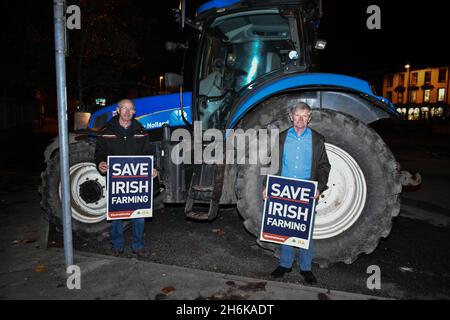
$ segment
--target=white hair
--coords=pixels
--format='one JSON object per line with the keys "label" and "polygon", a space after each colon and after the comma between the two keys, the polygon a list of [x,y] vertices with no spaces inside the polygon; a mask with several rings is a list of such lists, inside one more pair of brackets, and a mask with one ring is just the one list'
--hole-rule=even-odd
{"label": "white hair", "polygon": [[134,102],[130,99],[124,99],[120,100],[117,104],[117,108],[120,109],[125,102],[127,102],[131,104],[133,108],[133,110],[135,110],[135,106]]}
{"label": "white hair", "polygon": [[292,118],[297,110],[307,110],[310,116],[311,112],[311,107],[307,104],[303,102],[298,102],[289,109],[289,113]]}

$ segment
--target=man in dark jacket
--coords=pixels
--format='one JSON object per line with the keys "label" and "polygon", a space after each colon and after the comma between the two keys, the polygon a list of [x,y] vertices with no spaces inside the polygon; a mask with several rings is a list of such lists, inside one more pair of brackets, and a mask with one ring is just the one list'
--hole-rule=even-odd
{"label": "man in dark jacket", "polygon": [[[324,143],[324,137],[308,126],[311,119],[311,109],[306,103],[299,103],[290,109],[290,119],[294,126],[280,134],[279,153],[278,152],[280,166],[277,175],[293,178],[317,181],[318,185],[317,192],[314,198],[319,199],[320,194],[327,189],[327,183],[330,169],[330,165],[327,156]],[[290,272],[295,258],[295,248],[287,245],[281,245],[280,250],[280,262],[278,267],[272,272],[272,276],[278,278],[282,277],[285,273]],[[317,281],[311,270],[313,251],[311,240],[309,250],[303,249],[299,249],[299,255],[300,273],[308,284],[315,284]],[[265,188],[263,194],[263,199],[266,199]]]}
{"label": "man in dark jacket", "polygon": [[[96,145],[95,156],[95,160],[98,170],[105,175],[108,169],[107,160],[107,156],[126,155],[150,155],[151,149],[147,133],[141,124],[133,118],[135,111],[134,103],[128,99],[124,99],[118,102],[117,115],[108,122],[103,130],[99,133]],[[145,256],[143,235],[145,218],[132,219],[132,248],[134,253],[141,257]],[[123,220],[113,220],[111,224],[110,236],[113,247],[113,256],[120,256],[124,251]],[[154,168],[152,174],[153,178],[157,177],[157,172]]]}

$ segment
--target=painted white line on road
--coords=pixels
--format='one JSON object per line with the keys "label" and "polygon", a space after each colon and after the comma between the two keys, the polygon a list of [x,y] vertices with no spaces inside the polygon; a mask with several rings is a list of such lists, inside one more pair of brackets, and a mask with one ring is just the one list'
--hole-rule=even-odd
{"label": "painted white line on road", "polygon": [[402,204],[400,213],[400,217],[423,221],[435,226],[442,227],[450,227],[450,217],[442,214],[427,211],[423,209],[403,204]]}
{"label": "painted white line on road", "polygon": [[406,267],[401,267],[399,268],[401,272],[415,272],[415,269],[414,268]]}
{"label": "painted white line on road", "polygon": [[430,271],[415,269],[417,268],[407,267],[399,267],[399,269],[402,273],[406,273],[406,272],[410,273],[414,273],[428,276],[437,277],[441,277],[450,278],[450,274],[446,273]]}

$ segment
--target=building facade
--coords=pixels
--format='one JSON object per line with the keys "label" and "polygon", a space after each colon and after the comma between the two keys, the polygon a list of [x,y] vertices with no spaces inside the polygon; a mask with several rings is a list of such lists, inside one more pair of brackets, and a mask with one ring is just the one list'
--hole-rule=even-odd
{"label": "building facade", "polygon": [[385,74],[383,84],[383,96],[389,100],[395,105],[398,112],[407,120],[449,119],[450,111],[450,100],[449,91],[450,87],[449,76],[449,67],[444,67],[421,69],[412,69],[407,66],[403,72]]}

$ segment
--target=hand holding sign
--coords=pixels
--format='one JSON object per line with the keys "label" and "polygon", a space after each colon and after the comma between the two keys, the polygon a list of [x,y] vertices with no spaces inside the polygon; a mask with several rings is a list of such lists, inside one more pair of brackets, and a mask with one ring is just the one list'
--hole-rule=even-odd
{"label": "hand holding sign", "polygon": [[313,199],[318,200],[320,196],[321,193],[320,193],[317,189],[314,197],[310,197]]}
{"label": "hand holding sign", "polygon": [[102,173],[106,173],[108,169],[108,166],[106,162],[103,161],[99,163],[99,171]]}

